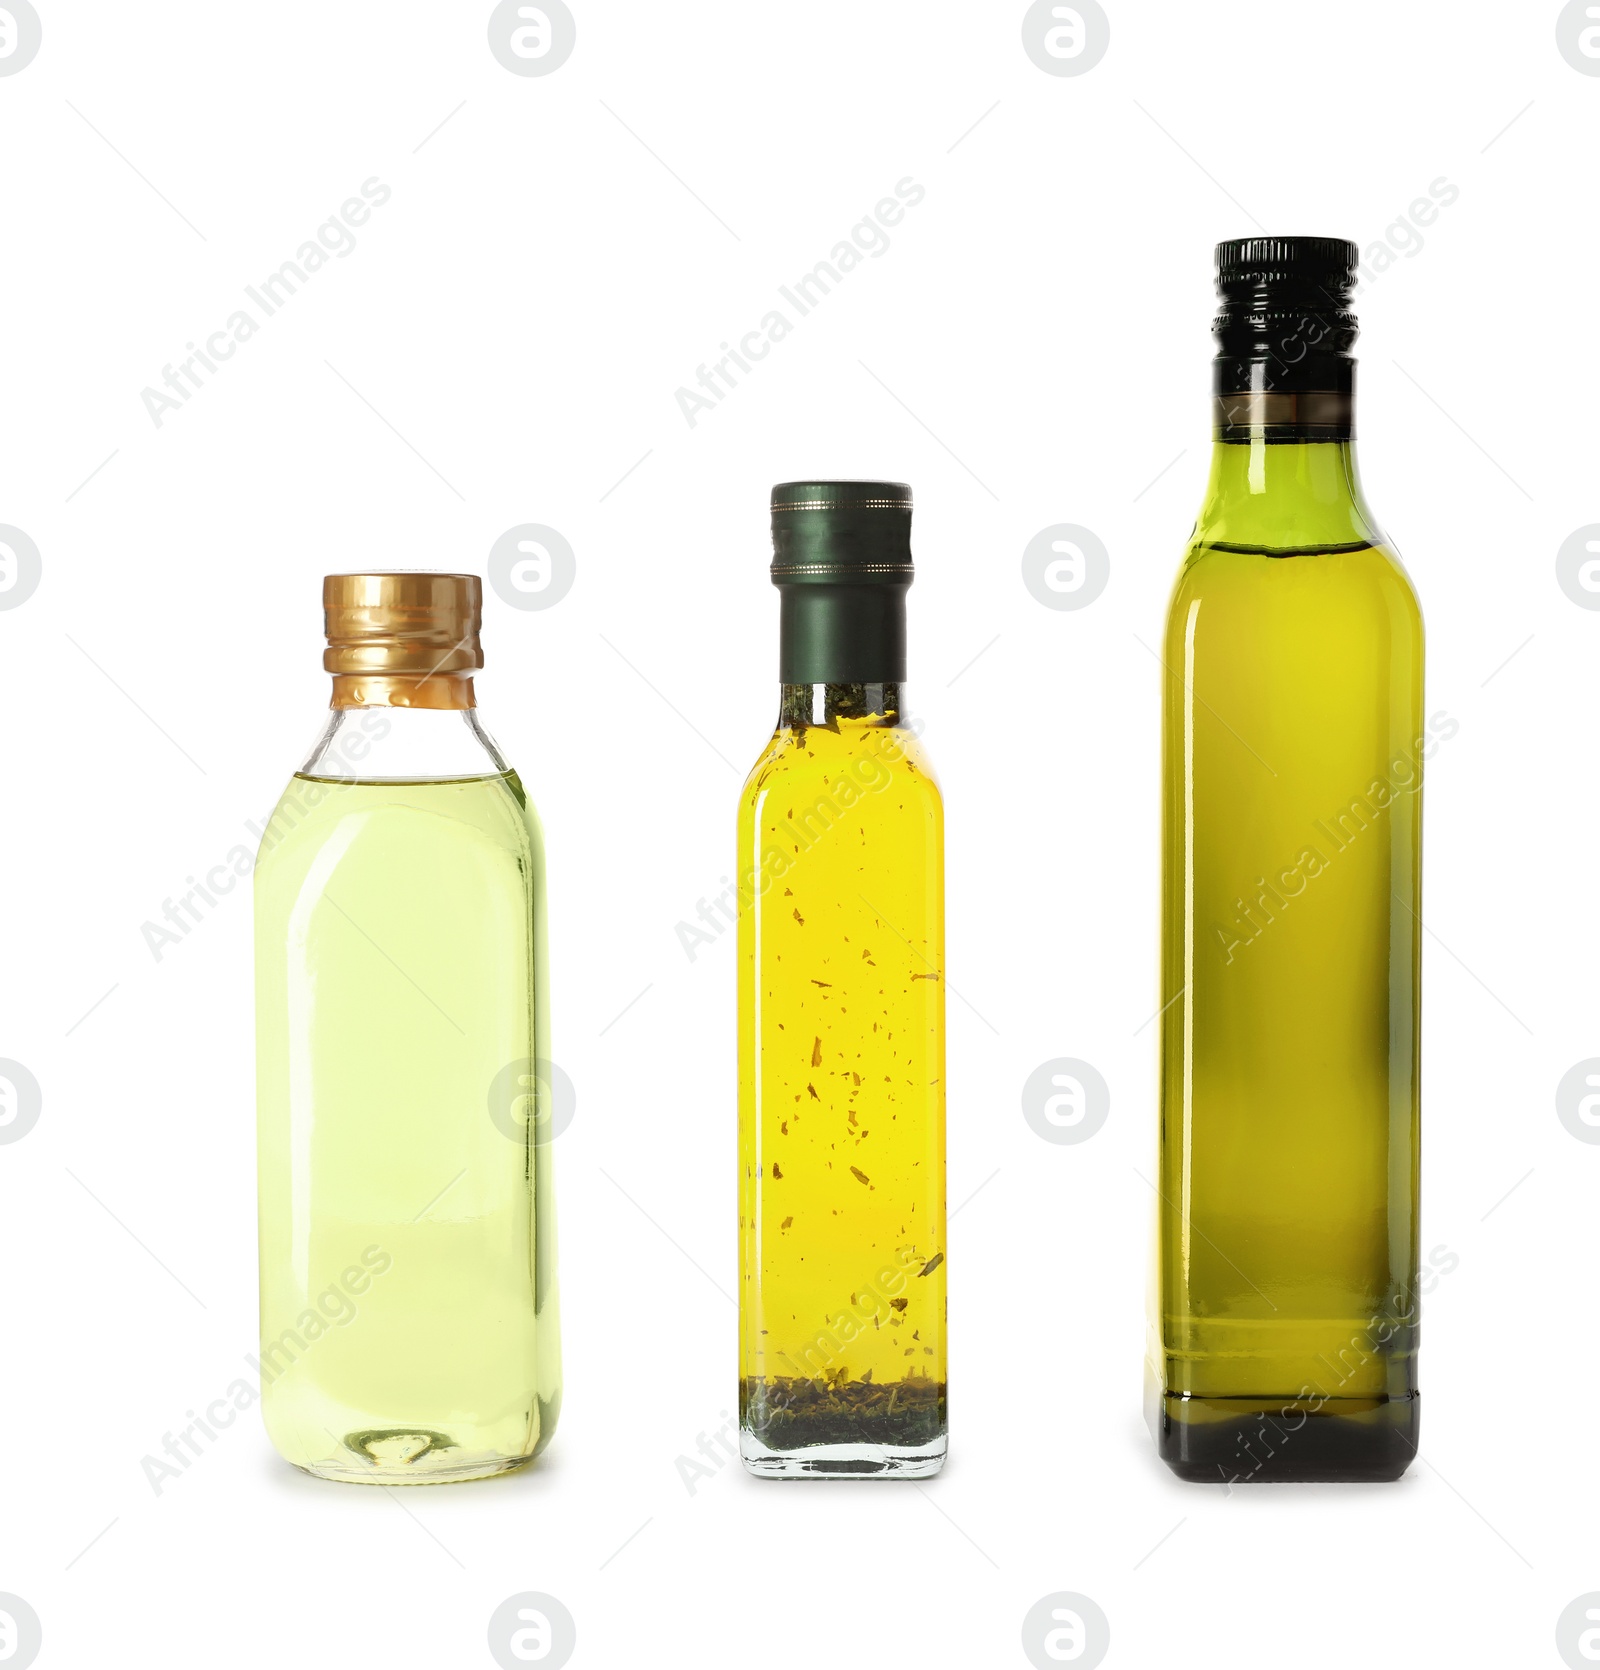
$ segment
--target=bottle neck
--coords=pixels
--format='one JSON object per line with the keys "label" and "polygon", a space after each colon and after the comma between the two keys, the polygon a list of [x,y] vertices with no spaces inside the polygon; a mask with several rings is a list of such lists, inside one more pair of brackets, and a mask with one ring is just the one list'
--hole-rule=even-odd
{"label": "bottle neck", "polygon": [[476,706],[472,669],[463,671],[441,672],[436,670],[420,674],[398,673],[337,673],[333,676],[331,707],[336,710],[376,707],[441,711],[462,711]]}
{"label": "bottle neck", "polygon": [[886,687],[904,681],[906,669],[906,593],[908,581],[883,581],[863,583],[794,583],[781,585],[780,682],[786,686]]}
{"label": "bottle neck", "polygon": [[1294,391],[1236,390],[1218,392],[1214,405],[1214,445],[1209,484],[1195,530],[1195,543],[1277,553],[1363,547],[1381,542],[1382,536],[1362,495],[1353,441],[1353,394],[1347,378],[1345,388]]}
{"label": "bottle neck", "polygon": [[1229,350],[1227,334],[1213,366],[1213,457],[1209,484],[1194,535],[1197,544],[1275,553],[1365,547],[1383,538],[1362,496],[1354,449],[1354,363],[1344,338],[1314,318],[1305,318],[1288,335],[1272,337],[1271,352]]}
{"label": "bottle neck", "polygon": [[375,782],[452,780],[505,774],[510,768],[472,708],[397,707],[377,702],[363,706],[337,706],[298,775],[328,780]]}
{"label": "bottle neck", "polygon": [[808,726],[824,726],[837,729],[841,722],[855,722],[892,728],[904,723],[903,686],[896,682],[858,683],[785,683],[781,687],[779,729],[802,729]]}

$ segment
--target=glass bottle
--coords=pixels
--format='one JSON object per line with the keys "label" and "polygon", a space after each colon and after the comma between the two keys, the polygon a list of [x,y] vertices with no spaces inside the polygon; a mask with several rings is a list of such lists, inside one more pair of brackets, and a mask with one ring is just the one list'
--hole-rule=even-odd
{"label": "glass bottle", "polygon": [[551,1141],[556,1114],[548,1049],[544,860],[539,822],[521,784],[477,719],[472,675],[480,666],[481,581],[472,575],[394,572],[330,575],[324,586],[332,717],[268,823],[255,872],[262,1401],[269,1436],[288,1461],[323,1478],[370,1483],[430,1483],[486,1477],[522,1465],[550,1442],[561,1398]]}
{"label": "glass bottle", "polygon": [[1153,1419],[1162,1456],[1182,1478],[1214,1481],[1395,1479],[1414,1456],[1417,1431],[1421,763],[1434,744],[1424,718],[1422,621],[1412,585],[1361,496],[1352,446],[1355,245],[1324,238],[1265,238],[1220,245],[1215,447],[1209,488],[1172,596],[1165,643],[1159,1338],[1152,1342]]}
{"label": "glass bottle", "polygon": [[931,1476],[946,1452],[943,841],[941,796],[904,705],[906,591],[912,579],[909,489],[895,483],[788,483],[773,490],[774,579],[782,598],[778,728],[747,779],[738,814],[741,1456],[751,1473],[780,1477]]}

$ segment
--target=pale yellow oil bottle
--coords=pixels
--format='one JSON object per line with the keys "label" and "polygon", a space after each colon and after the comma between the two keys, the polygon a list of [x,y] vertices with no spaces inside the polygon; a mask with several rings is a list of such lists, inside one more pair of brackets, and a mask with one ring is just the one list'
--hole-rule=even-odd
{"label": "pale yellow oil bottle", "polygon": [[[276,1447],[292,1462],[323,1477],[382,1483],[480,1478],[522,1464],[549,1441],[559,1404],[559,1334],[550,1161],[551,1118],[544,957],[544,868],[540,828],[517,776],[503,767],[468,709],[390,707],[381,743],[350,727],[362,710],[342,709],[311,766],[292,780],[266,833],[256,877],[263,1416]],[[341,738],[365,741],[360,762],[341,757]],[[410,775],[429,756],[441,775]]]}

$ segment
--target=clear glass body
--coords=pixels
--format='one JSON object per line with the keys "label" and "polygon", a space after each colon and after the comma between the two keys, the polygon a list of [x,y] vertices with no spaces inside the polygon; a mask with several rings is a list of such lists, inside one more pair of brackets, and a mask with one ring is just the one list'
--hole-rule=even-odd
{"label": "clear glass body", "polygon": [[551,1172],[544,871],[540,824],[521,786],[470,712],[371,708],[337,712],[311,758],[288,786],[263,840],[255,878],[262,1407],[272,1443],[292,1463],[323,1478],[370,1483],[430,1483],[485,1477],[521,1465],[550,1442],[560,1403],[559,1312]]}
{"label": "clear glass body", "polygon": [[943,821],[941,795],[893,685],[785,686],[778,729],[746,781],[738,816],[741,1453],[752,1473],[781,1477],[928,1476],[942,1466],[946,1445],[946,1354]]}
{"label": "clear glass body", "polygon": [[1349,442],[1217,444],[1209,491],[1173,593],[1165,641],[1159,1332],[1152,1342],[1152,1416],[1163,1456],[1182,1477],[1215,1481],[1397,1478],[1415,1452],[1418,1249],[1420,852],[1422,760],[1434,747],[1423,713],[1423,626],[1411,583],[1364,508]]}

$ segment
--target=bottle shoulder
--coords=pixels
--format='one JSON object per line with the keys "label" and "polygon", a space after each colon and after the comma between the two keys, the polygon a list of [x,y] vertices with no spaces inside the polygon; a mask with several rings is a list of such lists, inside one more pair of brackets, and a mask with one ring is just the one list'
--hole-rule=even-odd
{"label": "bottle shoulder", "polygon": [[1183,626],[1195,605],[1205,604],[1208,615],[1255,614],[1281,607],[1311,612],[1319,608],[1374,609],[1397,623],[1412,622],[1421,630],[1421,607],[1417,591],[1396,549],[1386,541],[1273,551],[1195,539],[1188,547],[1175,579],[1168,610],[1169,631]]}
{"label": "bottle shoulder", "polygon": [[937,777],[916,731],[907,725],[846,725],[836,730],[828,726],[779,727],[753,765],[741,792],[741,806],[752,809],[780,787],[788,791],[814,786],[823,790],[840,781],[864,790],[883,789],[894,783],[909,787],[937,804],[941,798]]}
{"label": "bottle shoulder", "polygon": [[440,779],[367,779],[327,778],[301,772],[292,777],[263,831],[257,869],[272,863],[312,863],[317,853],[334,846],[343,854],[391,847],[402,841],[420,863],[431,853],[438,860],[455,851],[498,849],[518,859],[542,852],[542,833],[537,815],[514,772],[509,771]]}

